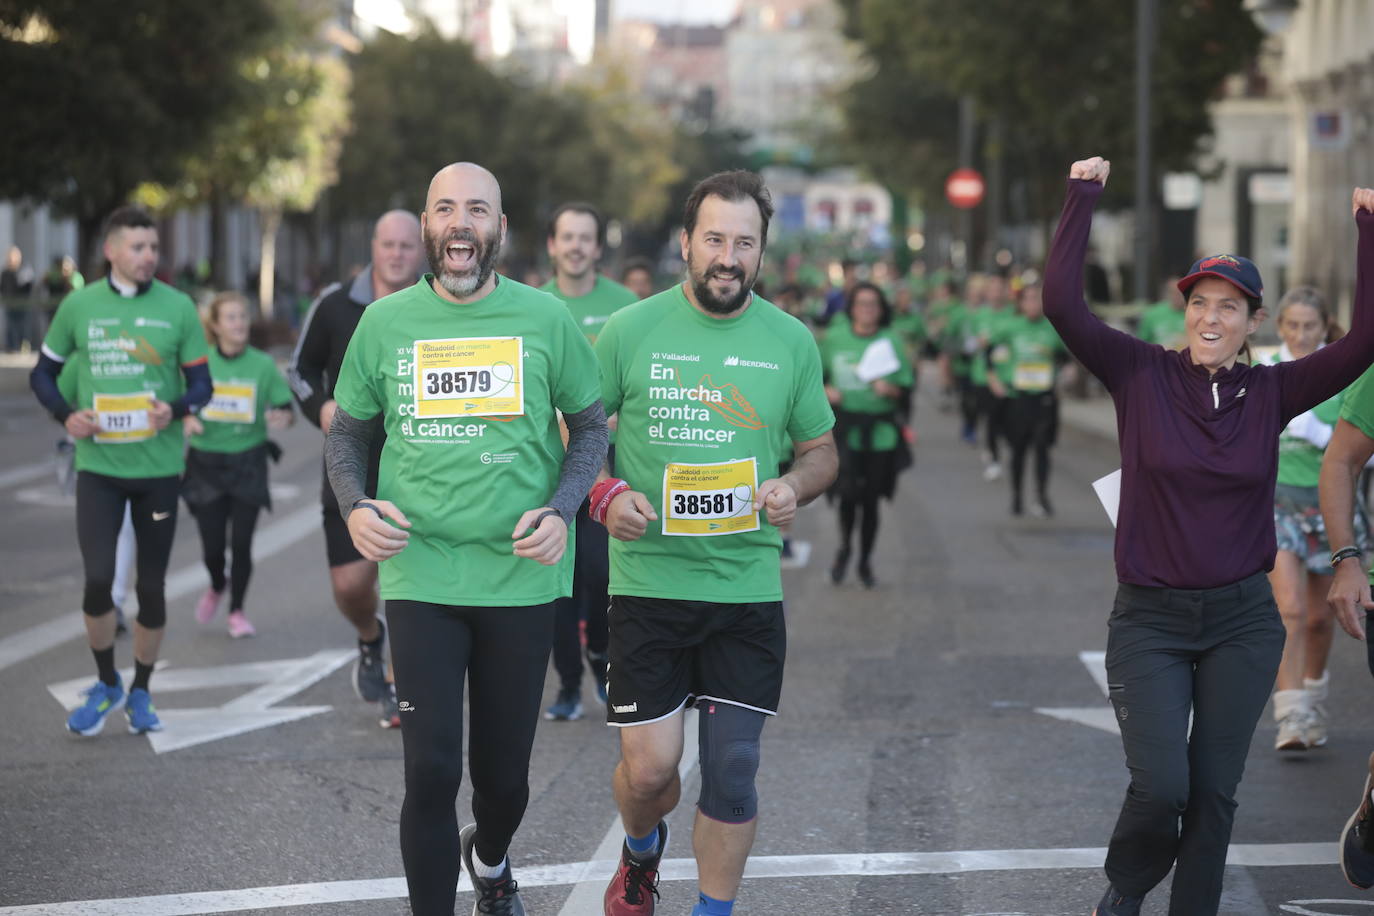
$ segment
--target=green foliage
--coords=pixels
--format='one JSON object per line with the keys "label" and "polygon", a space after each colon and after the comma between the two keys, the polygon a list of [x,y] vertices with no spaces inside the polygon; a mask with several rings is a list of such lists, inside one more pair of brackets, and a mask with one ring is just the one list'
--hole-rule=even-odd
{"label": "green foliage", "polygon": [[[1069,162],[1097,153],[1113,160],[1112,193],[1129,193],[1134,172],[1135,4],[1125,0],[1088,4],[1075,0],[977,0],[840,0],[846,11],[848,32],[863,43],[876,70],[873,82],[858,84],[849,96],[849,125],[875,174],[899,174],[902,153],[948,157],[952,150],[939,143],[923,152],[913,146],[927,142],[934,128],[952,141],[958,131],[952,101],[965,94],[975,99],[980,117],[999,115],[1005,120],[1008,176],[1026,180],[1034,213],[1052,212]],[[1257,51],[1261,36],[1239,0],[1162,0],[1153,81],[1153,169],[1159,171],[1188,169],[1212,133],[1208,106],[1227,76],[1244,68]],[[944,95],[945,117],[922,126],[927,117],[901,111],[901,84],[920,88],[913,96],[916,110]],[[940,192],[933,178],[943,179],[943,167],[925,174],[915,165],[905,179],[929,201]]]}
{"label": "green foliage", "polygon": [[204,148],[213,126],[251,91],[242,71],[242,60],[272,31],[275,21],[267,0],[238,0],[224,4],[188,3],[177,0],[123,0],[117,3],[94,3],[83,0],[0,0],[0,84],[6,87],[6,141],[0,145],[0,197],[27,197],[49,201],[78,217],[88,229],[143,181],[175,181],[186,156]]}

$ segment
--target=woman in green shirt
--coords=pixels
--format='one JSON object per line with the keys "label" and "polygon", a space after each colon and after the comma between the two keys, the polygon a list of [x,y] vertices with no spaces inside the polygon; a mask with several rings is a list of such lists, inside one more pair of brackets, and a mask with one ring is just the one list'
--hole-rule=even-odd
{"label": "woman in green shirt", "polygon": [[[1318,482],[1325,449],[1341,411],[1344,392],[1291,420],[1280,436],[1274,515],[1278,550],[1269,578],[1287,635],[1273,696],[1273,711],[1278,728],[1274,748],[1279,751],[1302,751],[1327,744],[1327,720],[1324,704],[1330,684],[1326,666],[1332,643],[1334,612],[1325,599],[1332,580],[1331,551],[1319,505]],[[1278,308],[1277,325],[1282,344],[1272,362],[1284,362],[1305,357],[1329,341],[1330,322],[1322,294],[1312,287],[1296,287],[1283,296]],[[1354,513],[1355,545],[1368,552],[1368,527],[1358,501]]]}
{"label": "woman in green shirt", "polygon": [[[247,345],[251,320],[247,301],[237,292],[223,292],[214,297],[205,316],[206,335],[213,346],[209,361],[215,394],[198,415],[188,416],[184,421],[190,444],[181,493],[197,522],[203,546],[203,558],[211,583],[196,605],[196,619],[204,625],[214,618],[227,586],[230,592],[228,631],[233,638],[251,637],[257,632],[244,613],[244,600],[252,568],[252,538],[260,510],[270,507],[267,460],[272,446],[267,439],[267,429],[284,429],[294,421],[289,387],[269,354]],[[225,573],[225,549],[229,546],[232,558],[228,582]]]}
{"label": "woman in green shirt", "polygon": [[909,457],[902,410],[914,380],[911,365],[900,337],[890,328],[892,310],[881,289],[870,283],[859,283],[850,291],[845,310],[847,320],[833,323],[820,345],[825,389],[836,415],[835,437],[840,453],[839,474],[831,492],[839,499],[840,547],[831,569],[832,582],[838,584],[844,580],[851,554],[851,542],[856,520],[860,527],[858,575],[865,589],[877,584],[870,564],[879,522],[878,500],[892,497],[903,454]]}
{"label": "woman in green shirt", "polygon": [[1032,515],[1046,517],[1054,513],[1047,493],[1050,470],[1050,450],[1057,438],[1059,408],[1056,391],[1059,369],[1068,356],[1065,346],[1044,314],[1039,283],[1025,286],[1017,298],[1017,313],[997,328],[992,339],[989,387],[995,397],[1005,399],[1005,433],[1011,448],[1012,515],[1023,514],[1023,480],[1027,454],[1034,448],[1036,469],[1037,499],[1031,506]]}

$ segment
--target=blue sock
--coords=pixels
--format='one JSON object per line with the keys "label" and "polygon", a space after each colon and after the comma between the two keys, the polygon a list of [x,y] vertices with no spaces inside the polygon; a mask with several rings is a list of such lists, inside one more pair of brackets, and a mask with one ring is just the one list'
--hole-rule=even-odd
{"label": "blue sock", "polygon": [[647,837],[639,838],[626,834],[626,845],[632,854],[638,857],[651,857],[658,852],[658,842],[659,832],[656,825],[654,829]]}
{"label": "blue sock", "polygon": [[719,900],[708,896],[703,893],[699,893],[699,899],[692,911],[691,916],[730,916],[735,900]]}

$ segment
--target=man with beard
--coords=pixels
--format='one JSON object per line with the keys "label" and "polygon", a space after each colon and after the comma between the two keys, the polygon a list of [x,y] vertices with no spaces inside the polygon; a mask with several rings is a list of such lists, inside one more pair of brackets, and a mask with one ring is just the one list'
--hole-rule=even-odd
{"label": "man with beard", "polygon": [[[604,705],[606,699],[608,558],[605,527],[590,522],[585,501],[577,514],[573,598],[558,601],[552,660],[562,682],[556,699],[545,711],[545,719],[567,721],[581,718],[582,639],[579,625],[585,625],[586,659],[594,679],[597,699]],[[600,213],[588,203],[566,203],[555,210],[548,224],[547,247],[555,278],[541,288],[563,300],[588,341],[592,344],[612,313],[640,298],[597,271],[604,241],[604,224]]]}
{"label": "man with beard", "polygon": [[[365,559],[380,562],[380,585],[390,627],[404,750],[406,792],[401,814],[401,845],[413,914],[452,914],[461,861],[467,866],[478,896],[473,913],[524,914],[506,852],[528,804],[528,767],[552,640],[555,600],[571,593],[572,564],[567,530],[605,457],[607,437],[595,356],[561,300],[493,272],[507,229],[499,184],[486,168],[457,162],[433,176],[420,224],[432,274],[367,308],[349,345],[335,391],[337,404],[326,447],[329,476],[354,544]],[[455,802],[462,776],[464,683],[468,688],[474,824],[458,830]],[[373,418],[382,417],[386,437],[376,489],[365,489]],[[569,437],[565,452],[557,412],[565,417]]]}
{"label": "man with beard", "polygon": [[[836,476],[837,458],[817,345],[805,325],[751,292],[761,262],[773,205],[759,175],[737,171],[717,174],[699,183],[688,198],[680,242],[689,280],[614,314],[598,339],[604,407],[619,416],[616,471],[625,477],[600,480],[591,495],[592,518],[605,524],[611,536],[609,724],[620,728],[622,758],[613,777],[614,793],[627,834],[619,867],[603,899],[608,916],[654,913],[659,865],[668,841],[667,815],[679,801],[685,708],[697,705],[702,786],[692,838],[699,872],[699,897],[693,914],[729,914],[755,834],[758,802],[755,786],[762,726],[779,704],[786,640],[779,566],[780,527],[792,522],[797,508],[823,493]],[[796,451],[790,470],[779,477],[779,461],[790,442]]]}
{"label": "man with beard", "polygon": [[[420,271],[422,259],[419,221],[411,211],[392,210],[377,219],[371,242],[371,262],[348,284],[335,284],[325,289],[308,312],[288,369],[288,380],[304,416],[328,435],[336,407],[334,392],[347,346],[365,310],[375,301],[413,285]],[[354,548],[328,480],[324,480],[321,493],[323,528],[332,590],[336,607],[357,631],[359,655],[353,670],[354,689],[362,701],[381,704],[380,725],[385,728],[400,727],[394,687],[386,668],[385,624],[378,616],[377,567]],[[374,423],[373,445],[367,464],[367,491],[374,492],[384,435],[380,419]],[[208,589],[196,607],[197,619],[204,623],[213,617],[223,594]]]}

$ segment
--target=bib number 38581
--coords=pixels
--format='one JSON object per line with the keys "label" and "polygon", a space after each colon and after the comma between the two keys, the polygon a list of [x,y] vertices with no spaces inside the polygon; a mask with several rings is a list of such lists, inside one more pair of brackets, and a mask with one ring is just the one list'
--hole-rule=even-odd
{"label": "bib number 38581", "polygon": [[414,376],[413,381],[415,413],[419,418],[523,415],[523,339],[519,337],[490,337],[423,340],[415,342]]}
{"label": "bib number 38581", "polygon": [[701,464],[669,463],[665,468],[663,497],[662,530],[664,535],[685,536],[714,536],[759,530],[759,516],[752,506],[757,484],[757,466],[754,457],[721,463]]}

